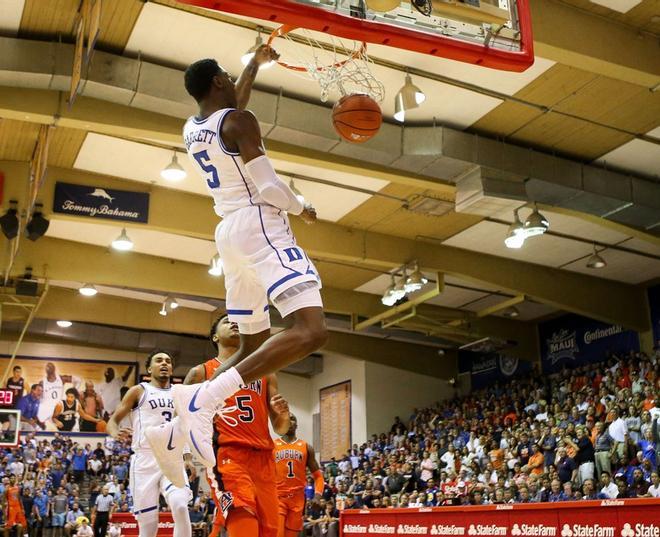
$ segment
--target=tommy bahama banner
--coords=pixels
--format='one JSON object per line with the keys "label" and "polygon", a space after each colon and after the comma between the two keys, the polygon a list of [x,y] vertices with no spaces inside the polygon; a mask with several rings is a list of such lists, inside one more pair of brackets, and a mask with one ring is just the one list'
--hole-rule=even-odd
{"label": "tommy bahama banner", "polygon": [[565,367],[571,368],[604,360],[613,353],[620,353],[640,349],[638,334],[619,325],[612,325],[577,315],[569,314],[539,325],[539,334],[541,350],[542,367],[544,372],[550,372],[557,371]]}
{"label": "tommy bahama banner", "polygon": [[116,220],[130,222],[148,223],[149,209],[149,194],[147,193],[113,189],[67,183],[58,181],[56,183],[53,204],[53,212],[67,215]]}

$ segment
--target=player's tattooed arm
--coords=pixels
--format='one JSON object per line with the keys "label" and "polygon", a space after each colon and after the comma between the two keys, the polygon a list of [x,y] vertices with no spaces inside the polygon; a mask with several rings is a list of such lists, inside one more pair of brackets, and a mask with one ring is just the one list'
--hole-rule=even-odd
{"label": "player's tattooed arm", "polygon": [[261,45],[256,51],[254,55],[237,80],[235,88],[237,101],[237,108],[242,110],[246,108],[249,101],[251,90],[260,66],[261,65],[278,59],[279,55],[269,45]]}
{"label": "player's tattooed arm", "polygon": [[107,432],[115,439],[125,440],[132,432],[130,428],[121,428],[119,424],[130,413],[132,409],[136,408],[143,393],[144,389],[141,385],[137,385],[130,388],[109,420],[107,424]]}
{"label": "player's tattooed arm", "polygon": [[273,374],[268,376],[268,389],[269,411],[269,417],[275,433],[281,436],[287,433],[290,427],[290,413],[288,403],[279,392],[278,387],[277,376]]}
{"label": "player's tattooed arm", "polygon": [[185,378],[183,383],[187,385],[201,383],[205,381],[205,370],[203,365],[199,365],[190,369]]}

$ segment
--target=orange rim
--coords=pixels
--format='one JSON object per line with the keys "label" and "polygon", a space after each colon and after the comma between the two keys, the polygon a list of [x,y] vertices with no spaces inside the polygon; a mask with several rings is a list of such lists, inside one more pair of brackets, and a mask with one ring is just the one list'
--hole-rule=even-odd
{"label": "orange rim", "polygon": [[[351,60],[366,53],[367,46],[366,42],[362,42],[360,48],[357,50],[352,52],[349,57],[344,60],[328,65],[322,66],[317,66],[317,71],[324,71],[330,68],[337,68],[342,66]],[[272,42],[279,37],[283,37],[297,28],[296,26],[282,25],[276,29],[271,33],[267,42],[267,45],[272,46]],[[303,66],[288,63],[278,59],[277,64],[289,70],[300,72],[306,72],[309,70]]]}

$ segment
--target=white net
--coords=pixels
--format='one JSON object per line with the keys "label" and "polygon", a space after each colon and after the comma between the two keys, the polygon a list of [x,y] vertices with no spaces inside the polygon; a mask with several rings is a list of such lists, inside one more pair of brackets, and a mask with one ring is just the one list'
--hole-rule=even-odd
{"label": "white net", "polygon": [[355,41],[345,40],[326,34],[318,34],[323,39],[317,39],[312,31],[300,28],[297,28],[275,40],[272,45],[281,55],[280,62],[302,76],[317,82],[321,90],[321,101],[325,102],[335,93],[340,97],[357,93],[365,93],[378,102],[382,102],[385,95],[384,85],[373,74],[370,68],[372,64],[366,52],[366,44]]}

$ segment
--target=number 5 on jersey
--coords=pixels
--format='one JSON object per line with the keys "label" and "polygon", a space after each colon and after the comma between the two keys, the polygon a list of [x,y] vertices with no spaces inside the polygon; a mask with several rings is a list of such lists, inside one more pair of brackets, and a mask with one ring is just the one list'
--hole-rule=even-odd
{"label": "number 5 on jersey", "polygon": [[216,168],[210,163],[210,159],[207,151],[203,150],[193,154],[193,157],[205,173],[211,174],[211,178],[207,180],[208,187],[212,189],[219,188],[220,184],[219,176]]}

